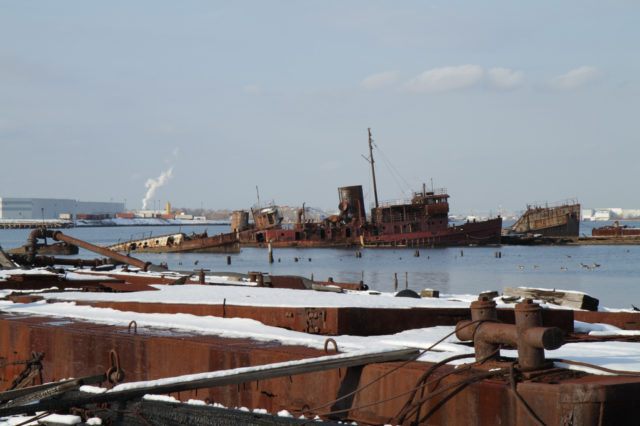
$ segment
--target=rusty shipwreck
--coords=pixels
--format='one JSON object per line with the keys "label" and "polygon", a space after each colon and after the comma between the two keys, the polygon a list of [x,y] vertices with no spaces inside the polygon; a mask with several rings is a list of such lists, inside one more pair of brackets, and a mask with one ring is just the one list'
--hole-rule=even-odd
{"label": "rusty shipwreck", "polygon": [[517,221],[509,228],[509,233],[514,234],[535,234],[545,236],[559,236],[576,237],[579,235],[580,217],[580,205],[577,201],[573,200],[550,205],[549,204],[541,205],[527,205],[527,209]]}
{"label": "rusty shipwreck", "polygon": [[459,225],[449,224],[449,196],[446,190],[442,189],[428,191],[424,185],[421,191],[415,192],[410,200],[389,202],[379,202],[376,185],[371,132],[369,128],[369,147],[375,203],[368,218],[366,214],[362,186],[346,186],[338,189],[339,201],[338,207],[339,213],[320,221],[306,220],[304,206],[298,211],[298,221],[290,226],[284,226],[280,215],[276,206],[250,209],[255,223],[251,226],[248,221],[248,212],[236,212],[232,222],[232,233],[235,232],[241,245],[300,247],[425,247],[499,244],[501,239],[502,218],[498,217],[482,221],[472,221]]}
{"label": "rusty shipwreck", "polygon": [[597,237],[627,238],[629,237],[634,238],[640,238],[640,228],[632,227],[627,226],[629,225],[620,225],[618,221],[615,221],[613,225],[610,225],[592,229],[592,236]]}
{"label": "rusty shipwreck", "polygon": [[119,252],[174,253],[231,253],[240,251],[237,239],[234,234],[224,234],[209,236],[206,231],[198,234],[194,233],[190,235],[181,232],[155,236],[150,236],[146,238],[134,239],[107,246],[108,249]]}

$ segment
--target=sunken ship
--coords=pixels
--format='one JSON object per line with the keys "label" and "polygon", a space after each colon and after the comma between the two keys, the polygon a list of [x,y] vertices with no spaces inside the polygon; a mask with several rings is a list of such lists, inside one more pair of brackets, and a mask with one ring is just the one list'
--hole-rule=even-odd
{"label": "sunken ship", "polygon": [[251,226],[248,221],[248,212],[244,211],[235,212],[232,221],[232,232],[235,232],[241,245],[265,246],[269,244],[274,246],[305,247],[346,247],[350,246],[373,247],[424,247],[499,244],[501,240],[502,217],[498,217],[482,221],[472,221],[459,225],[449,224],[449,196],[445,189],[427,191],[425,184],[420,192],[414,192],[411,200],[391,202],[379,202],[376,184],[371,131],[369,128],[369,148],[375,205],[371,210],[369,218],[366,217],[362,186],[358,185],[338,188],[339,201],[338,208],[340,212],[321,221],[306,220],[304,206],[299,210],[297,222],[289,227],[282,226],[282,218],[276,206],[250,209],[255,223]]}
{"label": "sunken ship", "polygon": [[579,235],[580,215],[580,204],[576,201],[567,201],[554,206],[527,205],[527,208],[523,215],[514,223],[509,232],[513,234],[537,234],[545,236],[569,236],[576,237]]}

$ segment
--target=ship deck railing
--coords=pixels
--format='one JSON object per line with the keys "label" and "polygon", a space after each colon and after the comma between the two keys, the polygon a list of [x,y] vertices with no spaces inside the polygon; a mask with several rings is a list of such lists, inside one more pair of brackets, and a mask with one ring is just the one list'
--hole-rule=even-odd
{"label": "ship deck railing", "polygon": [[544,202],[537,201],[531,204],[527,204],[527,209],[540,209],[558,207],[574,205],[579,204],[579,203],[577,198],[571,198],[560,201],[550,202],[542,201]]}

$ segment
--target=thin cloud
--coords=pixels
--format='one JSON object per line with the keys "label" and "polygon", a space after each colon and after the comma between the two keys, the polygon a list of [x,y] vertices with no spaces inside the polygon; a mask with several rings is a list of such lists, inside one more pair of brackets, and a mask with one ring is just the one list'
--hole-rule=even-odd
{"label": "thin cloud", "polygon": [[516,71],[506,68],[497,67],[487,70],[487,78],[491,86],[498,89],[509,90],[519,87],[524,83],[524,73],[521,71]]}
{"label": "thin cloud", "polygon": [[244,93],[249,94],[260,94],[264,91],[262,87],[261,86],[253,85],[248,85],[243,88]]}
{"label": "thin cloud", "polygon": [[341,163],[340,162],[335,160],[331,160],[320,165],[320,169],[323,170],[335,170],[340,168],[341,167]]}
{"label": "thin cloud", "polygon": [[482,67],[477,65],[462,65],[464,66],[445,67],[428,70],[408,81],[405,86],[406,91],[417,93],[434,93],[445,92],[464,89],[477,85],[482,80],[484,72]]}
{"label": "thin cloud", "polygon": [[397,81],[398,77],[398,71],[386,71],[374,74],[367,77],[360,82],[361,87],[366,90],[374,90],[379,89],[393,85]]}
{"label": "thin cloud", "polygon": [[551,79],[548,84],[550,88],[558,90],[570,90],[579,88],[593,83],[602,78],[603,74],[599,69],[591,66],[582,66],[582,67],[572,70],[565,74],[557,76]]}

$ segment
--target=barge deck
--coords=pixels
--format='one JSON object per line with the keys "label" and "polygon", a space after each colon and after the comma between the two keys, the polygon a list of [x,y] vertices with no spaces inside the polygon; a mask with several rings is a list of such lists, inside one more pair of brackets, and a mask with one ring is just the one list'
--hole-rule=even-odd
{"label": "barge deck", "polygon": [[[54,382],[66,377],[87,377],[115,368],[123,372],[125,383],[92,395],[78,388],[52,402],[40,401],[42,410],[80,408],[85,415],[100,415],[99,404],[105,404],[113,412],[136,403],[143,394],[166,394],[178,401],[200,400],[275,413],[286,410],[294,415],[369,424],[425,422],[432,424],[459,424],[473,417],[477,424],[537,424],[534,415],[547,424],[560,424],[568,418],[580,424],[632,424],[640,413],[634,397],[640,390],[640,376],[635,372],[607,376],[567,369],[567,363],[600,359],[601,367],[616,370],[622,368],[611,351],[622,352],[640,368],[640,336],[584,336],[584,330],[574,330],[574,310],[543,308],[540,327],[563,336],[568,343],[546,355],[564,361],[546,362],[529,371],[518,366],[528,359],[512,347],[484,362],[474,358],[478,350],[453,335],[456,326],[473,319],[479,304],[490,307],[491,301],[485,297],[469,304],[471,298],[414,299],[346,290],[342,293],[261,287],[248,276],[206,276],[204,284],[151,284],[162,274],[116,270],[121,286],[133,285],[137,291],[123,292],[116,286],[110,291],[62,291],[6,293],[0,304],[0,356],[4,358],[0,383],[6,389],[25,369],[34,353],[41,354],[39,373],[43,382]],[[322,359],[357,359],[365,353],[392,353],[395,358],[344,365],[342,361],[323,371],[304,368]],[[495,314],[507,336],[523,307],[499,302]],[[108,282],[114,278],[96,271],[77,269],[67,273],[68,280]],[[30,407],[0,406],[0,415],[30,412]],[[608,320],[598,312],[590,312],[593,322]],[[280,365],[287,368],[281,373],[268,373]],[[208,424],[193,414],[194,424]],[[627,316],[640,318],[640,313],[627,312]],[[17,271],[2,271],[6,275],[16,276]],[[216,377],[229,377],[220,383]]]}

